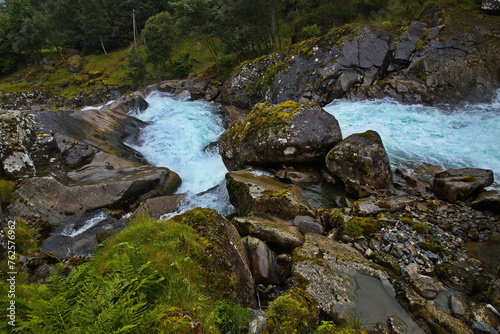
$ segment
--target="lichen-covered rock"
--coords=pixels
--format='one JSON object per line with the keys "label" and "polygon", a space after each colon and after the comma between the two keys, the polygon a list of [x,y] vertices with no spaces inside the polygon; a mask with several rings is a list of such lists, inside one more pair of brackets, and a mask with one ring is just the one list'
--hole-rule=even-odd
{"label": "lichen-covered rock", "polygon": [[463,168],[461,169],[449,169],[439,173],[435,176],[432,189],[436,196],[441,199],[451,203],[458,201],[468,200],[480,191],[493,183],[493,172],[489,170],[474,168]]}
{"label": "lichen-covered rock", "polygon": [[35,124],[28,114],[17,111],[8,111],[0,114],[0,133],[2,140],[0,144],[0,176],[4,178],[15,179],[35,175],[39,170],[48,166],[59,158],[60,153],[54,136],[49,132],[42,129]]}
{"label": "lichen-covered rock", "polygon": [[297,216],[304,215],[314,216],[314,215],[307,202],[301,194],[299,188],[294,185],[285,184],[268,176],[262,175],[257,175],[247,172],[241,171],[226,174],[226,183],[230,198],[230,202],[234,205],[237,211],[239,216],[254,215],[268,215],[278,217],[286,220],[290,220]]}
{"label": "lichen-covered rock", "polygon": [[42,217],[52,224],[57,225],[61,223],[67,215],[80,215],[86,212],[105,207],[118,207],[123,206],[127,207],[140,198],[169,194],[173,193],[181,183],[180,178],[176,173],[168,169],[149,166],[144,166],[113,169],[104,164],[99,165],[94,164],[75,172],[69,173],[67,178],[60,180],[50,176],[30,178],[21,183],[16,192],[18,197],[13,206],[14,211],[27,218],[38,216]]}
{"label": "lichen-covered rock", "polygon": [[260,239],[268,244],[272,248],[278,252],[290,252],[295,248],[303,244],[304,240],[304,236],[299,231],[297,227],[273,222],[263,218],[249,216],[251,217],[235,217],[232,221],[239,233],[243,236],[249,235]]}
{"label": "lichen-covered rock", "polygon": [[256,284],[261,284],[265,285],[272,284],[279,284],[279,277],[277,267],[277,254],[267,246],[265,242],[257,238],[249,236],[243,237],[243,243],[246,248],[249,262],[249,267]]}
{"label": "lichen-covered rock", "polygon": [[326,156],[326,164],[329,171],[338,177],[345,183],[347,193],[355,197],[364,197],[369,194],[370,188],[381,189],[386,187],[390,184],[392,177],[389,160],[381,139],[377,132],[370,130],[363,133],[353,134],[346,138],[332,149]]}
{"label": "lichen-covered rock", "polygon": [[335,117],[326,112],[316,104],[303,104],[291,101],[287,101],[277,105],[266,103],[258,104],[248,115],[245,119],[231,124],[228,130],[223,135],[220,141],[220,151],[224,162],[229,170],[237,170],[247,165],[254,166],[273,166],[285,164],[298,164],[322,161],[327,152],[342,139],[340,127]]}
{"label": "lichen-covered rock", "polygon": [[213,293],[227,297],[233,298],[237,297],[244,305],[251,307],[256,307],[256,301],[254,283],[249,267],[246,250],[240,237],[236,229],[231,222],[214,210],[197,208],[176,216],[171,219],[172,221],[188,225],[195,229],[200,235],[208,240],[210,244],[207,248],[211,254],[207,257],[210,261],[204,267],[205,272],[204,276],[208,286],[211,288]]}
{"label": "lichen-covered rock", "polygon": [[395,212],[401,210],[407,206],[414,204],[414,200],[410,198],[406,197],[387,197],[382,199],[367,198],[355,202],[354,205],[355,214],[364,216],[371,215],[375,215],[379,213],[388,212]]}

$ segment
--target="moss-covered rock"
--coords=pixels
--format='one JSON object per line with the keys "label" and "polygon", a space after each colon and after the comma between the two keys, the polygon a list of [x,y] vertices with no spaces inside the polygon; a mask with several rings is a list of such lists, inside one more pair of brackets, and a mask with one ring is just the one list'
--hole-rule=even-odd
{"label": "moss-covered rock", "polygon": [[280,296],[270,304],[266,312],[267,324],[263,334],[280,334],[284,333],[291,334],[304,334],[309,333],[317,327],[317,323],[319,319],[319,312],[315,300],[306,292],[303,289],[295,288]]}
{"label": "moss-covered rock", "polygon": [[255,106],[246,118],[231,124],[220,140],[220,151],[224,162],[229,170],[236,170],[248,165],[255,166],[280,166],[284,164],[296,164],[316,162],[322,161],[325,154],[342,139],[340,128],[336,119],[317,105],[299,103],[291,101],[288,101],[275,105],[264,102]]}
{"label": "moss-covered rock", "polygon": [[214,210],[197,208],[174,217],[172,221],[190,226],[209,242],[206,248],[207,255],[205,260],[206,262],[203,268],[203,276],[212,293],[226,296],[229,298],[236,299],[249,306],[256,306],[256,301],[254,291],[254,281],[250,273],[246,250],[236,229],[231,222]]}
{"label": "moss-covered rock", "polygon": [[348,194],[358,198],[367,196],[370,192],[370,188],[382,189],[388,186],[392,180],[392,175],[389,160],[381,139],[379,135],[374,131],[370,130],[364,133],[353,134],[346,138],[332,149],[326,156],[326,164],[329,171],[339,177],[346,185],[346,190]]}
{"label": "moss-covered rock", "polygon": [[297,186],[286,184],[264,175],[257,175],[247,172],[240,171],[226,174],[226,183],[231,202],[235,207],[239,215],[242,216],[253,214],[269,215],[290,220],[297,216],[314,216],[313,212]]}

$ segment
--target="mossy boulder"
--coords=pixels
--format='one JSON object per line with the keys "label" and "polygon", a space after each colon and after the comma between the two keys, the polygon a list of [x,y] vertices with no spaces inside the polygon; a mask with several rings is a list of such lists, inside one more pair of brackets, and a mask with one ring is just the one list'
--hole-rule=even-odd
{"label": "mossy boulder", "polygon": [[83,67],[83,58],[79,55],[74,55],[67,59],[67,61],[66,65],[68,70],[73,73],[77,73],[81,71]]}
{"label": "mossy boulder", "polygon": [[318,162],[322,161],[327,152],[342,139],[341,131],[337,119],[315,104],[307,104],[288,101],[276,105],[268,103],[258,104],[244,119],[231,124],[220,140],[220,151],[224,162],[229,170],[237,170],[248,165],[253,166],[281,166],[285,164],[300,164]]}
{"label": "mossy boulder", "polygon": [[332,149],[326,156],[326,163],[328,170],[339,178],[345,183],[347,194],[358,198],[365,197],[370,194],[371,188],[376,189],[382,189],[388,186],[392,180],[392,175],[389,160],[381,139],[377,132],[370,130],[366,132],[353,134],[346,138]]}
{"label": "mossy boulder", "polygon": [[317,323],[319,319],[319,312],[315,300],[305,291],[299,288],[295,288],[280,296],[270,303],[265,315],[267,318],[267,325],[263,334],[280,334],[284,333],[291,334],[305,334],[310,332],[317,327]]}
{"label": "mossy boulder", "polygon": [[265,175],[257,175],[243,171],[226,173],[226,183],[230,198],[230,202],[234,205],[239,216],[251,215],[265,215],[277,217],[286,220],[290,220],[297,216],[315,216],[307,201],[302,195],[299,188],[295,185],[286,184]]}
{"label": "mossy boulder", "polygon": [[458,201],[468,200],[475,196],[482,190],[493,183],[493,172],[490,170],[475,168],[462,168],[460,169],[449,169],[435,175],[432,187],[432,190],[438,198],[452,203]]}
{"label": "mossy boulder", "polygon": [[245,248],[236,228],[232,225],[230,221],[216,211],[208,209],[196,208],[174,217],[171,220],[178,223],[185,224],[193,228],[203,237],[208,240],[209,244],[206,248],[207,256],[203,275],[208,286],[213,294],[225,296],[229,298],[238,300],[245,305],[252,307],[256,306],[256,299],[254,291],[254,281],[251,274]]}

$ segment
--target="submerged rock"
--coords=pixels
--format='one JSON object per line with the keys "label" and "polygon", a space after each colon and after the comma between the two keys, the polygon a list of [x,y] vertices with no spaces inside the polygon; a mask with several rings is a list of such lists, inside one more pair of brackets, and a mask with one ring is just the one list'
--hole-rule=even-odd
{"label": "submerged rock", "polygon": [[230,170],[237,170],[248,165],[253,166],[281,166],[285,164],[301,164],[322,161],[327,152],[342,139],[341,131],[337,120],[319,106],[314,104],[303,104],[291,101],[287,101],[276,105],[265,103],[259,104],[250,112],[246,118],[231,124],[229,128],[223,135],[220,141],[220,152],[226,166]]}
{"label": "submerged rock", "polygon": [[388,186],[392,179],[392,175],[389,160],[381,139],[377,132],[370,130],[363,133],[352,134],[337,145],[326,155],[326,164],[329,171],[341,179],[346,184],[346,192],[350,195],[358,198],[365,197],[371,192],[370,188],[382,189]]}

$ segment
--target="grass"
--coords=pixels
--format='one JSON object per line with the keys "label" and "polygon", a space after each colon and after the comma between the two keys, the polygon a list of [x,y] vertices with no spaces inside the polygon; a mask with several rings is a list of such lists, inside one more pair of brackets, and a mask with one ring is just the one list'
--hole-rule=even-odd
{"label": "grass", "polygon": [[[25,314],[20,321],[20,329],[28,329],[27,333],[56,328],[66,328],[82,332],[90,330],[103,318],[117,316],[116,321],[121,322],[120,326],[132,326],[128,333],[192,333],[191,325],[195,318],[202,323],[204,333],[219,333],[224,329],[230,329],[234,333],[239,333],[246,329],[249,315],[245,308],[236,303],[209,292],[203,271],[211,244],[191,227],[172,221],[155,221],[145,217],[137,219],[125,230],[107,240],[92,260],[75,270],[66,278],[64,272],[59,272],[48,285],[20,285],[19,290],[24,300],[19,302],[19,314]],[[71,316],[63,314],[64,321],[52,317],[51,309],[69,305],[67,311]],[[137,311],[146,322],[131,316],[130,322],[119,315]],[[95,307],[86,298],[96,298],[94,304],[110,296],[108,304]],[[86,319],[78,320],[79,315],[84,315]],[[117,296],[112,299],[109,294]]]}

